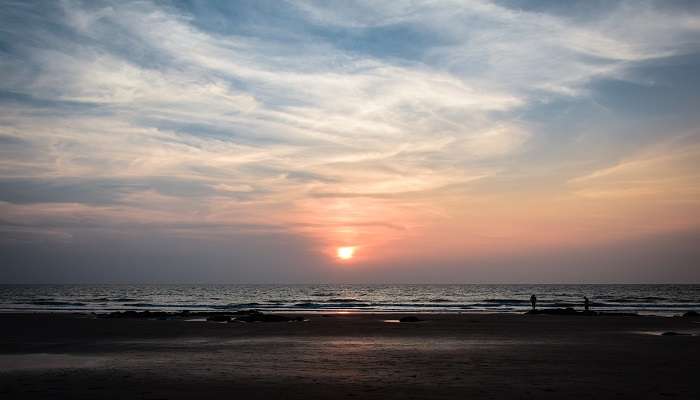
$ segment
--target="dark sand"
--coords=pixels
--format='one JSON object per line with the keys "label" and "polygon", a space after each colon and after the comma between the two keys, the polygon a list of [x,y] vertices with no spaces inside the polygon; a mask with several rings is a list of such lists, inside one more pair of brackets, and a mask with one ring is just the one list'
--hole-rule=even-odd
{"label": "dark sand", "polygon": [[[0,315],[0,399],[66,398],[77,399],[125,398],[130,399],[221,398],[292,399],[409,399],[413,398],[540,399],[605,399],[609,398],[660,399],[700,399],[700,319],[651,317],[511,315],[423,315],[427,322],[404,324],[382,322],[397,315],[339,315],[331,317],[310,314],[308,322],[278,323],[221,323],[174,320],[99,319],[84,316],[43,314],[39,315]],[[693,336],[659,336],[663,331],[690,332]]]}

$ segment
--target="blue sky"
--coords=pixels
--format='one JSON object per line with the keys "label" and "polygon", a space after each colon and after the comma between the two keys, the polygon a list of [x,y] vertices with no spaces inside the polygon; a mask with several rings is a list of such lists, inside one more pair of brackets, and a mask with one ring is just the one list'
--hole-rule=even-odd
{"label": "blue sky", "polygon": [[[466,1],[374,1],[6,2],[0,11],[0,235],[0,281],[221,281],[228,282],[419,281],[442,282],[526,281],[700,281],[697,250],[688,244],[698,237],[700,216],[700,120],[700,8],[695,1],[543,1]],[[356,246],[358,256],[349,267],[332,257],[338,246]],[[593,252],[603,258],[581,263],[581,255]]]}

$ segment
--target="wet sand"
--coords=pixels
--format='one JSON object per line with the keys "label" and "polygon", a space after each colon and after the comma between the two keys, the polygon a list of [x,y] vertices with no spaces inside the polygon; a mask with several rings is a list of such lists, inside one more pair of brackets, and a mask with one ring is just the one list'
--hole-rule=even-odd
{"label": "wet sand", "polygon": [[[70,398],[75,399],[119,399],[242,398],[265,399],[442,399],[465,398],[492,399],[655,399],[700,399],[700,319],[653,317],[510,315],[420,315],[428,321],[416,323],[387,323],[398,315],[357,314],[328,316],[308,315],[308,322],[256,323],[222,323],[175,320],[98,319],[87,316],[47,314],[23,315],[0,314],[0,399]],[[660,336],[667,331],[692,334],[688,336]]]}

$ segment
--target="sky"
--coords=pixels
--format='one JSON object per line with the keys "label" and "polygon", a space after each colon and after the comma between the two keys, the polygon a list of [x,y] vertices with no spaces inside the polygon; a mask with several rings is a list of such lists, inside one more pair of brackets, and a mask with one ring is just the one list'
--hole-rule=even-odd
{"label": "sky", "polygon": [[[162,1],[5,1],[0,13],[0,283],[190,282],[225,283],[527,283],[700,282],[700,3],[692,1]],[[338,258],[339,247],[351,247],[352,259]]]}

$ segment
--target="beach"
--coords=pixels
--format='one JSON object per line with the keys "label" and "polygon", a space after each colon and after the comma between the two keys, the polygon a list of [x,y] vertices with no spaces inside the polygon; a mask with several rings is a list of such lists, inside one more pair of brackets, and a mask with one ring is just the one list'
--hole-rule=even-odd
{"label": "beach", "polygon": [[[700,320],[696,318],[641,316],[570,316],[503,314],[415,314],[422,322],[402,323],[397,321],[406,314],[337,313],[304,315],[304,322],[209,323],[202,318],[147,319],[143,318],[97,318],[88,314],[0,314],[0,396],[5,399],[69,398],[74,399],[113,398],[157,399],[206,398],[322,399],[333,398],[376,399],[439,398],[527,399],[626,398],[692,399],[700,397],[700,387],[696,379],[700,364]],[[664,331],[682,334],[663,336]]]}

